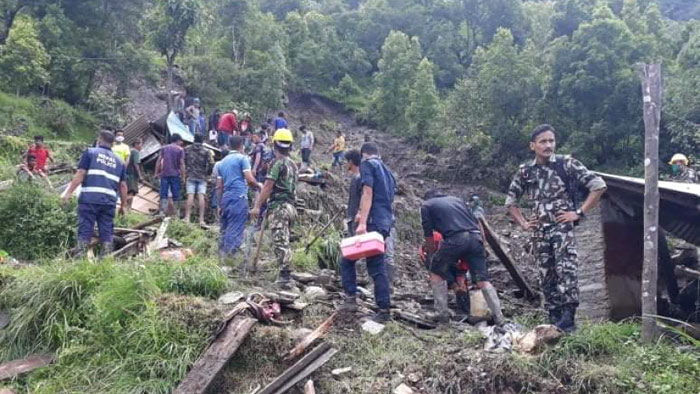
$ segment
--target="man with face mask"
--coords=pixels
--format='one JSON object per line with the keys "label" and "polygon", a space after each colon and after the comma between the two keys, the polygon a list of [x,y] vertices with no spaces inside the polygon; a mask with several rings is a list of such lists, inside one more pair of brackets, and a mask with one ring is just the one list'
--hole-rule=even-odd
{"label": "man with face mask", "polygon": [[[569,156],[555,155],[555,131],[552,126],[545,124],[535,128],[531,136],[530,148],[535,154],[535,159],[521,165],[509,188],[506,203],[510,214],[523,229],[533,232],[533,253],[539,267],[541,284],[550,323],[567,332],[575,330],[574,318],[579,302],[577,249],[574,234],[574,224],[585,216],[599,201],[606,188],[604,181],[580,162]],[[565,180],[559,174],[565,174],[567,178],[572,179],[589,190],[589,195],[580,207],[574,206],[574,199]],[[525,194],[535,205],[531,217],[525,218],[518,204],[519,199]]]}
{"label": "man with face mask", "polygon": [[115,153],[126,165],[128,162],[128,160],[131,153],[131,150],[125,142],[124,131],[120,129],[115,131],[115,142],[112,148],[112,152]]}
{"label": "man with face mask", "polygon": [[672,175],[671,180],[676,182],[691,183],[700,183],[700,180],[694,170],[688,166],[689,162],[687,157],[684,154],[678,153],[673,155],[673,156],[669,163],[671,166],[672,171]]}

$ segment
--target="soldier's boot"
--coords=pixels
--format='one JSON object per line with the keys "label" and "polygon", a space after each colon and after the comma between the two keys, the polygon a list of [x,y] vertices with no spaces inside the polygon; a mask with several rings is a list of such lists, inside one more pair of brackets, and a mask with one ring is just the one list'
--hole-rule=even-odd
{"label": "soldier's boot", "polygon": [[552,307],[549,311],[549,323],[553,325],[556,325],[559,321],[561,319],[562,313],[561,307]]}
{"label": "soldier's boot", "polygon": [[448,289],[446,281],[443,280],[439,281],[431,281],[431,286],[433,294],[434,300],[434,305],[435,313],[431,316],[433,320],[441,324],[448,323],[450,319],[450,315],[448,307]]}
{"label": "soldier's boot", "polygon": [[358,308],[356,295],[346,295],[343,301],[343,302],[339,308],[339,311],[345,313],[352,313],[356,312]]}
{"label": "soldier's boot", "polygon": [[90,241],[78,240],[77,247],[78,251],[75,257],[78,258],[84,258],[87,256],[87,252],[89,247]]}
{"label": "soldier's boot", "polygon": [[99,256],[100,259],[108,256],[113,252],[114,246],[112,242],[104,242],[101,244],[101,248]]}
{"label": "soldier's boot", "polygon": [[289,289],[292,287],[292,283],[291,272],[288,267],[282,267],[279,272],[278,278],[276,283],[280,288],[285,289]]}
{"label": "soldier's boot", "polygon": [[456,299],[457,309],[462,318],[470,318],[470,296],[468,291],[456,291]]}
{"label": "soldier's boot", "polygon": [[576,328],[575,321],[575,317],[576,307],[569,305],[562,307],[562,314],[560,320],[555,324],[558,328],[567,333],[575,332]]}
{"label": "soldier's boot", "polygon": [[501,309],[501,305],[495,288],[489,283],[483,288],[481,290],[496,325],[500,326],[505,323],[505,319]]}

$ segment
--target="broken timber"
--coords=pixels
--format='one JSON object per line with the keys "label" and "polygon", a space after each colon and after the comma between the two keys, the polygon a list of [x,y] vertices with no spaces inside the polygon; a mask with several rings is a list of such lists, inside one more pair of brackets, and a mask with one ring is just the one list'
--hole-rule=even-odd
{"label": "broken timber", "polygon": [[227,323],[226,327],[195,363],[187,375],[174,392],[174,394],[204,394],[214,379],[223,368],[241,344],[257,321],[249,317],[237,316]]}
{"label": "broken timber", "polygon": [[514,264],[513,260],[503,248],[500,243],[498,237],[488,224],[485,219],[481,218],[479,220],[482,224],[484,229],[486,241],[506,268],[517,285],[523,292],[526,298],[530,300],[537,299],[537,294],[527,282],[522,274]]}
{"label": "broken timber", "polygon": [[11,361],[0,365],[0,381],[3,380],[13,378],[16,376],[48,365],[55,361],[55,357],[48,355],[39,356],[35,355],[36,356],[31,356],[24,359]]}
{"label": "broken timber", "polygon": [[308,376],[328,361],[338,350],[331,348],[331,344],[323,343],[301,359],[258,393],[256,394],[280,394],[284,393],[293,386]]}
{"label": "broken timber", "polygon": [[285,358],[285,361],[289,361],[295,358],[303,353],[313,342],[322,337],[329,331],[337,314],[338,313],[334,313],[320,325],[312,332],[303,338],[289,353]]}

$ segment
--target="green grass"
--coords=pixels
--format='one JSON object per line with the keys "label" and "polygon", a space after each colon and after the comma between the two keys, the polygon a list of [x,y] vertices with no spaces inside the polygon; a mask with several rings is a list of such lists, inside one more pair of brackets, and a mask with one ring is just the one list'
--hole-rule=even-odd
{"label": "green grass", "polygon": [[191,248],[196,255],[206,257],[212,257],[217,256],[219,233],[212,229],[206,230],[195,224],[185,222],[181,220],[172,220],[169,225],[167,231],[167,236],[180,242],[186,247]]}
{"label": "green grass", "polygon": [[13,322],[5,329],[0,331],[0,342],[8,345],[0,348],[0,361],[16,359],[34,353],[53,353],[57,355],[57,363],[12,383],[18,392],[51,393],[58,392],[77,393],[170,392],[206,345],[207,339],[218,325],[222,312],[213,304],[199,297],[218,297],[225,289],[227,281],[214,261],[193,259],[181,264],[153,259],[119,263],[109,260],[94,263],[86,261],[56,261],[51,264],[15,270],[4,268],[0,271],[0,307],[10,310]]}

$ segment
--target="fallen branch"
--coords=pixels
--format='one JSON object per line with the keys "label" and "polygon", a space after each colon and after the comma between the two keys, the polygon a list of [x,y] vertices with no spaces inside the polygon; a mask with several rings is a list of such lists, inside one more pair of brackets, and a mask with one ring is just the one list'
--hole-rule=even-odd
{"label": "fallen branch", "polygon": [[330,347],[329,343],[323,343],[297,362],[264,388],[258,394],[282,394],[326,363],[338,351]]}

